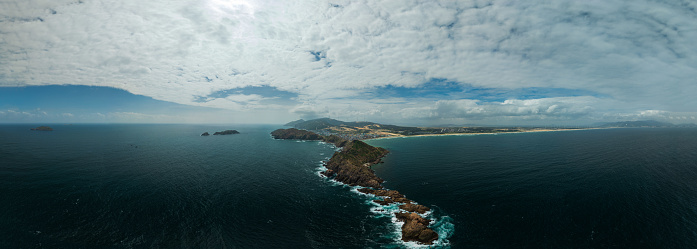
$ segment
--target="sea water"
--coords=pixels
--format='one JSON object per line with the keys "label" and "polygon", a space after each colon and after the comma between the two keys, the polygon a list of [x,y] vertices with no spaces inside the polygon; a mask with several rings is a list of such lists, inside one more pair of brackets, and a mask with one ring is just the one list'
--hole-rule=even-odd
{"label": "sea water", "polygon": [[[375,217],[366,201],[346,187],[334,184],[316,175],[318,165],[336,150],[333,146],[322,143],[272,139],[269,134],[277,126],[116,125],[51,125],[54,131],[29,131],[30,125],[1,125],[0,133],[0,248],[312,248],[341,247],[345,248],[378,247],[396,243],[393,225],[388,218]],[[242,134],[201,137],[201,133],[218,131],[235,128]]]}
{"label": "sea water", "polygon": [[[54,132],[30,131],[31,125],[1,125],[0,135],[0,248],[394,248],[418,246],[400,241],[399,224],[394,218],[395,206],[381,207],[370,202],[375,198],[318,175],[323,160],[327,160],[336,150],[331,144],[272,139],[269,134],[276,126],[132,125],[52,125]],[[428,217],[441,237],[437,243],[438,247],[471,248],[689,248],[697,243],[697,131],[688,129],[613,129],[585,131],[369,140],[370,144],[391,150],[384,164],[374,165],[377,175],[386,180],[385,187],[399,191],[418,203],[433,208]],[[235,129],[242,134],[201,137],[201,133]]]}
{"label": "sea water", "polygon": [[449,239],[450,245],[457,248],[695,248],[697,244],[697,129],[605,129],[595,130],[466,136],[419,137],[370,140],[371,145],[383,147],[391,151],[382,164],[375,167],[376,173],[387,181],[384,186],[398,190],[412,199],[433,207],[453,219],[454,233]]}

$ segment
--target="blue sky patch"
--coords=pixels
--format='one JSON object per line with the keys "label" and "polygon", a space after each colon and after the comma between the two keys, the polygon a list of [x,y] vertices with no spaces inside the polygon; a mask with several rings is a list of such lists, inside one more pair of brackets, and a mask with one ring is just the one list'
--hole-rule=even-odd
{"label": "blue sky patch", "polygon": [[484,88],[474,87],[468,84],[463,84],[443,79],[433,79],[417,87],[407,87],[388,85],[369,92],[367,98],[397,98],[416,99],[420,98],[425,99],[471,99],[480,100],[484,102],[502,102],[508,99],[521,99],[519,100],[561,97],[574,97],[583,96],[606,97],[598,93],[591,91],[575,89],[559,88],[547,88],[533,87],[513,89],[499,88]]}
{"label": "blue sky patch", "polygon": [[198,108],[164,101],[157,100],[141,95],[136,95],[124,90],[115,88],[77,85],[51,85],[47,86],[7,87],[0,87],[0,109],[34,110],[37,109],[56,112],[84,113],[101,112],[134,112],[153,111],[155,112]]}
{"label": "blue sky patch", "polygon": [[244,95],[250,95],[254,94],[269,98],[260,102],[264,104],[298,104],[295,100],[298,96],[298,94],[286,91],[278,90],[277,88],[269,86],[248,86],[241,88],[236,88],[225,90],[217,91],[212,93],[207,96],[199,96],[193,101],[201,103],[210,101],[214,99],[227,97],[231,95],[243,94]]}
{"label": "blue sky patch", "polygon": [[308,52],[314,56],[314,61],[319,61],[325,58],[326,58],[326,53],[323,51],[310,51]]}

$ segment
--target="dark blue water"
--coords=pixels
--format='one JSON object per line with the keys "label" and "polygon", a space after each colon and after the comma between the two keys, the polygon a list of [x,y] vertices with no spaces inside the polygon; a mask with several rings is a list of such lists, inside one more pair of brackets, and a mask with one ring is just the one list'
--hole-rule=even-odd
{"label": "dark blue water", "polygon": [[[29,131],[28,125],[2,125],[0,131],[0,248],[361,248],[400,247],[398,229],[392,221],[389,207],[384,210],[370,203],[370,198],[318,176],[319,164],[334,152],[334,148],[323,143],[274,140],[268,134],[278,126],[121,125],[54,125],[54,132]],[[458,248],[693,248],[697,241],[697,130],[663,129],[617,129],[588,131],[371,140],[371,144],[391,149],[386,162],[375,167],[387,187],[398,190],[417,202],[433,208],[434,229],[444,237],[438,244]],[[237,128],[242,135],[199,137],[201,133]]]}
{"label": "dark blue water", "polygon": [[[319,164],[334,152],[334,147],[316,142],[272,140],[268,132],[278,127],[240,126],[230,127],[171,125],[53,125],[54,132],[30,131],[27,125],[2,125],[0,131],[0,248],[311,248],[341,247],[352,248],[398,245],[390,218],[378,217],[371,211],[366,198],[317,176]],[[242,134],[236,135],[200,137],[201,132],[221,131],[225,129],[238,129]]]}
{"label": "dark blue water", "polygon": [[410,198],[437,208],[454,219],[455,232],[449,240],[453,247],[462,248],[695,248],[697,244],[697,129],[611,129],[583,131],[467,136],[432,137],[372,140],[371,144],[392,150],[385,163],[376,167],[377,174],[387,180],[385,187],[399,190]]}

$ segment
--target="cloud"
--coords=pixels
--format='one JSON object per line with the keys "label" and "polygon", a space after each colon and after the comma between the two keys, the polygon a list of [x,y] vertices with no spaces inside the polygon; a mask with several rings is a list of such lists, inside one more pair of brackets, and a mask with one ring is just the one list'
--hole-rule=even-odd
{"label": "cloud", "polygon": [[[0,2],[0,86],[71,84],[117,87],[132,93],[181,104],[213,107],[239,111],[283,108],[299,115],[322,115],[324,108],[337,109],[357,105],[353,100],[388,87],[420,88],[433,79],[443,79],[463,86],[514,92],[521,88],[559,89],[601,95],[619,101],[610,108],[584,102],[562,101],[554,96],[536,96],[537,102],[518,96],[506,96],[510,103],[491,104],[477,96],[456,93],[441,102],[434,113],[444,116],[486,117],[499,114],[510,117],[584,116],[586,112],[607,113],[629,113],[643,110],[694,111],[697,101],[691,94],[697,92],[697,47],[692,44],[697,38],[697,3],[686,1],[509,1],[333,1],[219,1],[49,1],[34,0]],[[269,96],[256,93],[242,93],[225,96],[211,96],[219,91],[260,87],[293,94],[295,103],[271,103]],[[393,105],[370,102],[368,113],[384,113],[396,110]],[[426,101],[415,96],[404,98],[406,108],[417,103],[438,101],[437,97]],[[309,105],[321,106],[320,111],[310,110]]]}
{"label": "cloud", "polygon": [[48,115],[48,113],[37,108],[38,109],[30,110],[15,110],[9,109],[5,111],[0,112],[0,116],[4,117],[8,119],[17,119],[24,120],[36,118],[44,117]]}
{"label": "cloud", "polygon": [[300,118],[305,119],[312,119],[319,118],[325,116],[326,116],[327,112],[325,111],[318,110],[318,109],[312,106],[307,105],[303,105],[301,106],[297,106],[291,110],[292,113],[297,114]]}
{"label": "cloud", "polygon": [[499,102],[485,102],[473,99],[440,100],[425,102],[409,107],[398,105],[403,108],[398,112],[403,120],[419,120],[419,123],[440,124],[449,122],[475,124],[516,124],[527,123],[537,124],[553,122],[566,122],[570,120],[587,119],[595,119],[595,111],[600,103],[605,103],[609,101],[592,97],[582,96],[584,97],[562,97],[520,100],[516,99],[509,99]]}
{"label": "cloud", "polygon": [[620,113],[606,114],[606,119],[617,120],[656,120],[674,123],[676,124],[685,123],[695,123],[695,120],[697,120],[697,112],[674,112],[662,110],[643,110],[635,112],[627,113]]}
{"label": "cloud", "polygon": [[436,102],[430,116],[441,118],[461,118],[478,119],[497,116],[506,117],[522,117],[539,119],[550,118],[565,118],[581,116],[590,114],[594,108],[591,106],[595,99],[588,97],[576,97],[574,98],[553,98],[522,100],[514,99],[510,99],[500,103],[487,103],[481,104],[475,100],[448,100]]}
{"label": "cloud", "polygon": [[8,109],[0,112],[0,122],[6,122],[10,121],[17,122],[32,122],[44,119],[44,118],[52,116],[48,112],[42,110],[38,108],[36,109],[30,110]]}

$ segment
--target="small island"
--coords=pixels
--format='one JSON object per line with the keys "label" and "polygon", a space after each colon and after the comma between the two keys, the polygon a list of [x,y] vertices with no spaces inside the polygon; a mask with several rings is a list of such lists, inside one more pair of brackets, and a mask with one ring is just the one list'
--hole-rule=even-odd
{"label": "small island", "polygon": [[[223,131],[216,132],[212,135],[226,135],[237,134],[241,134],[236,130],[227,130]],[[200,135],[201,136],[208,136],[211,135],[207,132],[205,132]]]}
{"label": "small island", "polygon": [[238,134],[240,133],[236,130],[224,130],[226,131],[216,132],[212,135],[225,135]]}
{"label": "small island", "polygon": [[32,128],[29,130],[40,131],[52,131],[54,130],[50,127],[46,126],[40,126],[36,128]]}
{"label": "small island", "polygon": [[384,180],[376,176],[371,166],[381,162],[381,158],[390,152],[383,148],[371,146],[360,140],[348,140],[335,135],[323,136],[310,131],[292,128],[274,130],[271,134],[275,139],[289,139],[316,140],[334,144],[342,150],[334,153],[329,161],[325,163],[326,170],[322,174],[335,180],[351,186],[357,186],[364,187],[357,191],[367,194],[372,194],[382,199],[373,201],[381,205],[389,205],[393,203],[400,203],[399,207],[403,212],[396,213],[396,218],[404,223],[401,228],[403,241],[416,241],[424,244],[431,245],[438,239],[438,234],[428,226],[431,221],[420,216],[431,209],[427,207],[414,202],[395,190],[386,190],[381,184]]}

